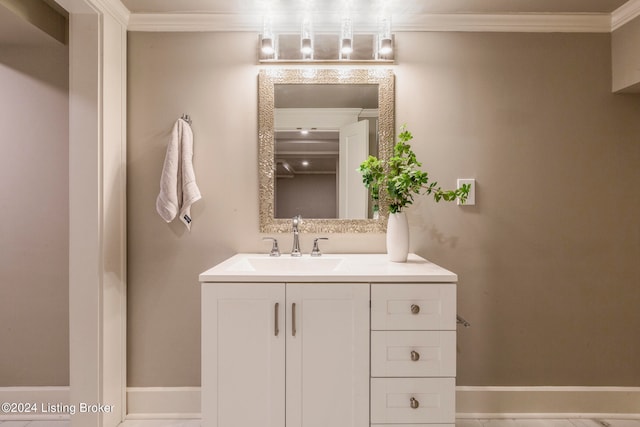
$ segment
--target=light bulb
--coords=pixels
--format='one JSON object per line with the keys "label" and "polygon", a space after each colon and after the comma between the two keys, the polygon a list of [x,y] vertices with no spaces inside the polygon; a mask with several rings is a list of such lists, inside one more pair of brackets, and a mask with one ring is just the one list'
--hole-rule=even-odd
{"label": "light bulb", "polygon": [[389,37],[388,39],[383,39],[381,40],[379,53],[383,55],[385,55],[390,54],[393,50],[392,45],[392,41]]}
{"label": "light bulb", "polygon": [[379,54],[384,55],[390,54],[392,52],[393,48],[391,32],[391,16],[380,16],[378,22],[378,32],[379,46],[378,50]]}
{"label": "light bulb", "polygon": [[270,55],[274,54],[275,50],[273,46],[273,39],[269,38],[263,38],[261,41],[261,48],[262,52],[266,55]]}
{"label": "light bulb", "polygon": [[305,55],[309,55],[313,52],[312,43],[310,38],[303,38],[301,42],[301,52]]}
{"label": "light bulb", "polygon": [[301,31],[301,51],[305,56],[313,54],[313,34],[312,21],[310,15],[305,15],[302,22]]}
{"label": "light bulb", "polygon": [[341,53],[347,55],[353,52],[353,25],[352,21],[350,17],[346,17],[342,19],[341,30],[341,40],[340,47]]}
{"label": "light bulb", "polygon": [[273,20],[271,15],[265,15],[263,22],[263,31],[261,43],[261,49],[264,55],[271,55],[275,53],[274,41],[273,26]]}

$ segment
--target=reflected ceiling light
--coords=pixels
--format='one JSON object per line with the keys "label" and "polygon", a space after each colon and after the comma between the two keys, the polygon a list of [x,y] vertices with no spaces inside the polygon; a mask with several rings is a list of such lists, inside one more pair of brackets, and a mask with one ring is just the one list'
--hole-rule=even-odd
{"label": "reflected ceiling light", "polygon": [[346,55],[350,55],[353,51],[353,23],[351,17],[344,17],[341,24],[340,49],[341,54]]}
{"label": "reflected ceiling light", "polygon": [[277,161],[277,164],[279,164],[289,173],[294,174],[295,172],[289,163],[285,161],[279,161],[281,160]]}
{"label": "reflected ceiling light", "polygon": [[313,53],[313,32],[311,16],[308,13],[303,19],[302,23],[301,32],[301,53],[306,57],[311,57]]}
{"label": "reflected ceiling light", "polygon": [[305,160],[304,160],[301,162],[302,166],[306,167],[309,166],[309,161]]}

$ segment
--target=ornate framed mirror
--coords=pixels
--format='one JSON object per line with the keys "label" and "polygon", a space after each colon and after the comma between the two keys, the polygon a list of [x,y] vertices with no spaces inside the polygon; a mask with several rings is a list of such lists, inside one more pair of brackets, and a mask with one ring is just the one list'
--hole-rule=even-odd
{"label": "ornate framed mirror", "polygon": [[368,194],[356,169],[370,154],[386,159],[390,156],[394,141],[394,76],[391,70],[375,69],[317,69],[313,68],[260,70],[259,77],[259,118],[258,122],[259,160],[260,233],[290,232],[292,216],[302,215],[301,231],[319,233],[342,233],[385,232],[387,212],[383,202],[379,212],[373,212]]}

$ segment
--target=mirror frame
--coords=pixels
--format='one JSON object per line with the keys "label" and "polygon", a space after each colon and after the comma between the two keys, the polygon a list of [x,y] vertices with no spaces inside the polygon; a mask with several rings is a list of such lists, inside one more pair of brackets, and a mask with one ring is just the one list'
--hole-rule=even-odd
{"label": "mirror frame", "polygon": [[[387,160],[392,152],[395,135],[395,85],[393,72],[389,69],[319,69],[313,68],[287,69],[271,68],[259,71],[258,86],[258,98],[259,116],[258,120],[259,166],[259,224],[261,233],[286,233],[291,231],[291,218],[274,218],[275,206],[274,178],[275,174],[274,145],[274,134],[275,84],[378,84],[378,132],[379,158]],[[303,218],[299,231],[314,233],[385,233],[387,223],[388,209],[381,193],[379,219],[325,219]]]}

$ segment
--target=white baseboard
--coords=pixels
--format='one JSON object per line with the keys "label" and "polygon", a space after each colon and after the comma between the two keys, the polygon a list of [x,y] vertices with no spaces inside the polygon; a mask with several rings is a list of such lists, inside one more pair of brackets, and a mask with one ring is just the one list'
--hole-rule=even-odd
{"label": "white baseboard", "polygon": [[70,399],[70,388],[68,387],[0,387],[0,404],[3,406],[0,409],[0,421],[23,420],[66,420],[70,419],[69,411],[70,407],[69,403]]}
{"label": "white baseboard", "polygon": [[127,412],[126,419],[197,419],[201,418],[201,387],[127,387]]}
{"label": "white baseboard", "polygon": [[[457,418],[575,418],[640,419],[640,387],[476,387],[458,386],[456,392]],[[201,418],[200,387],[132,387],[127,389],[128,412],[127,419],[196,419]]]}
{"label": "white baseboard", "polygon": [[640,418],[640,387],[476,387],[458,386],[456,390],[457,418],[618,418]]}

